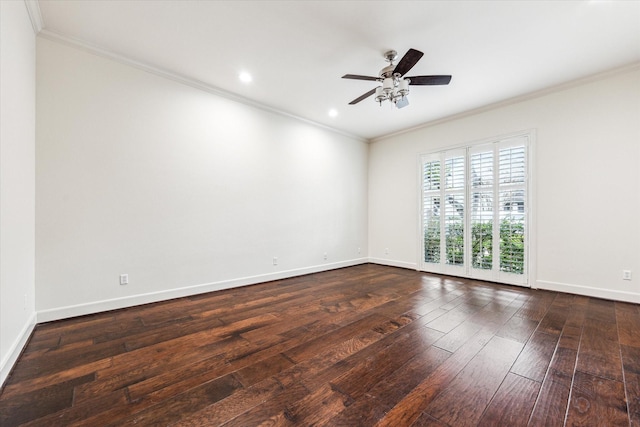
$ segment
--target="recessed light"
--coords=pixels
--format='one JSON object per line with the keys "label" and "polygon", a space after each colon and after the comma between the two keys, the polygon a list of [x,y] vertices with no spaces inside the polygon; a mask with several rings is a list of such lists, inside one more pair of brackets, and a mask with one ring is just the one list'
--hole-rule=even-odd
{"label": "recessed light", "polygon": [[242,72],[239,74],[239,78],[241,82],[246,83],[250,83],[252,80],[252,75],[247,72]]}
{"label": "recessed light", "polygon": [[330,109],[328,113],[329,116],[332,117],[336,117],[338,115],[338,111],[335,109]]}

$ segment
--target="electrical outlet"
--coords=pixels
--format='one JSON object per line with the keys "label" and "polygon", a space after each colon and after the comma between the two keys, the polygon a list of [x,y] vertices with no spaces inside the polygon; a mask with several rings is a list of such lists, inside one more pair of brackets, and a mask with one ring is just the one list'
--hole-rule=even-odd
{"label": "electrical outlet", "polygon": [[277,257],[273,257],[273,265],[276,266],[278,265],[278,259]]}
{"label": "electrical outlet", "polygon": [[323,259],[326,260],[328,259],[328,256],[326,252],[325,252],[323,256]]}
{"label": "electrical outlet", "polygon": [[385,248],[384,252],[386,256],[387,255],[389,254],[389,248]]}
{"label": "electrical outlet", "polygon": [[625,280],[632,280],[632,274],[631,270],[623,270],[622,275],[622,279]]}
{"label": "electrical outlet", "polygon": [[120,286],[121,285],[127,285],[129,282],[128,274],[121,274],[119,277]]}
{"label": "electrical outlet", "polygon": [[357,249],[357,253],[360,254],[361,254],[361,249],[359,246]]}

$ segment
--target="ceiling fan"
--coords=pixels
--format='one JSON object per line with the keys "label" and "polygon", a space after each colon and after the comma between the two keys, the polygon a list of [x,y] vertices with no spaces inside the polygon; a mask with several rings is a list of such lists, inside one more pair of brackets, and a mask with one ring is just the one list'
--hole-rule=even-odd
{"label": "ceiling fan", "polygon": [[384,53],[384,58],[390,63],[380,71],[378,77],[348,74],[341,77],[347,79],[374,81],[381,82],[383,86],[379,86],[367,92],[349,103],[351,106],[369,97],[375,93],[375,100],[382,105],[382,102],[387,100],[394,103],[397,108],[402,108],[408,105],[408,101],[407,96],[409,92],[408,85],[448,85],[451,79],[452,75],[442,75],[420,76],[403,77],[422,57],[424,53],[414,49],[409,50],[394,67],[393,63],[397,58],[397,53],[394,49]]}

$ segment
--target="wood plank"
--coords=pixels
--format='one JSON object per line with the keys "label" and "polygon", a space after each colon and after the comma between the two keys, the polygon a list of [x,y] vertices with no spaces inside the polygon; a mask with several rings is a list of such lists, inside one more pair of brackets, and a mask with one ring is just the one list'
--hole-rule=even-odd
{"label": "wood plank", "polygon": [[631,427],[640,427],[640,374],[630,373],[625,375],[625,387],[627,398],[629,418]]}
{"label": "wood plank", "polygon": [[516,316],[514,316],[509,319],[497,333],[496,335],[505,338],[524,343],[528,341],[530,337],[537,327],[539,322],[527,318]]}
{"label": "wood plank", "polygon": [[521,317],[538,322],[542,320],[557,295],[555,292],[537,290],[535,293],[532,293],[530,298],[525,302],[521,308],[516,314],[516,316]]}
{"label": "wood plank", "polygon": [[248,387],[263,380],[279,373],[289,367],[293,366],[295,364],[290,359],[281,354],[278,354],[243,368],[237,371],[237,374],[244,387]]}
{"label": "wood plank", "polygon": [[0,425],[4,426],[17,425],[28,422],[52,413],[71,407],[73,398],[73,390],[75,386],[94,380],[94,374],[90,374],[36,390],[22,394],[17,394],[8,398],[4,398],[0,400]]}
{"label": "wood plank", "polygon": [[393,373],[387,376],[339,413],[322,421],[317,425],[338,426],[373,425],[377,422],[408,393],[419,384],[450,356],[448,352],[432,346],[424,352],[418,354]]}
{"label": "wood plank", "polygon": [[[338,363],[332,365],[320,371],[316,371],[313,375],[304,379],[303,383],[310,391],[314,391],[326,383],[334,381],[341,376],[346,374],[350,370],[360,365],[362,361],[370,360],[374,360],[390,346],[394,346],[397,343],[405,343],[410,342],[411,338],[410,333],[424,328],[424,323],[420,319],[394,332],[384,336],[382,338],[357,352],[350,355]],[[429,332],[425,331],[428,339],[435,340],[434,334],[441,334],[436,331]]]}
{"label": "wood plank", "polygon": [[640,310],[638,310],[638,305],[619,302],[615,302],[615,310],[620,344],[622,345],[634,347],[640,347]]}
{"label": "wood plank", "polygon": [[74,424],[79,420],[86,420],[102,413],[107,408],[122,407],[128,405],[128,401],[125,390],[121,389],[114,392],[100,394],[89,400],[79,403],[74,400],[72,406],[57,412],[52,411],[48,414],[25,424],[21,424],[22,427],[51,426],[66,426]]}
{"label": "wood plank", "polygon": [[112,363],[112,359],[108,358],[94,362],[90,362],[75,368],[57,372],[53,374],[45,375],[28,380],[13,383],[4,387],[1,395],[3,399],[9,398],[18,395],[36,391],[62,383],[75,380],[76,378],[89,376],[94,374],[101,369],[108,368]]}
{"label": "wood plank", "polygon": [[410,427],[450,427],[449,425],[434,418],[427,413],[422,413],[411,425]]}
{"label": "wood plank", "polygon": [[274,379],[269,378],[247,388],[237,391],[230,396],[192,414],[186,416],[182,416],[180,420],[173,425],[176,427],[207,427],[215,424],[219,421],[230,420],[244,413],[269,400],[273,400],[276,395],[284,391],[284,389],[280,383]]}
{"label": "wood plank", "polygon": [[550,369],[540,390],[539,397],[536,403],[530,418],[530,427],[538,426],[542,427],[547,426],[564,425],[565,416],[569,402],[569,398],[572,385],[573,374],[567,374],[561,371],[554,369]]}
{"label": "wood plank", "polygon": [[621,350],[622,358],[624,370],[625,388],[627,399],[628,409],[631,425],[636,427],[640,427],[640,347],[622,345]]}
{"label": "wood plank", "polygon": [[[111,366],[107,367],[96,372],[96,381],[81,386],[76,389],[75,398],[79,402],[92,397],[99,393],[106,393],[126,387],[135,395],[138,391],[142,393],[150,393],[175,382],[180,382],[193,376],[217,374],[222,375],[227,372],[219,372],[220,367],[227,367],[228,363],[223,355],[227,351],[247,345],[240,337],[231,337],[200,347],[200,342],[195,340],[187,342],[182,339],[136,350],[116,357]],[[217,370],[213,372],[214,366]]]}
{"label": "wood plank", "polygon": [[535,381],[542,382],[547,371],[550,362],[554,353],[559,337],[555,335],[551,335],[543,332],[535,332],[525,346],[522,352],[511,369],[511,372],[517,374]]}
{"label": "wood plank", "polygon": [[336,378],[330,381],[331,387],[355,400],[359,398],[369,391],[376,384],[382,381],[418,354],[426,352],[431,344],[443,335],[439,332],[424,327],[408,332],[397,332],[393,334],[396,339],[374,357],[361,359],[353,368]]}
{"label": "wood plank", "polygon": [[584,372],[576,371],[566,421],[566,425],[628,426],[629,420],[625,398],[624,384],[618,381],[594,376]]}
{"label": "wood plank", "polygon": [[299,362],[316,355],[320,351],[333,343],[341,342],[351,336],[357,336],[364,332],[387,322],[389,319],[383,316],[374,314],[323,335],[317,337],[302,344],[290,349],[285,352],[286,356],[292,360]]}
{"label": "wood plank", "polygon": [[[437,419],[446,423],[459,426],[471,426],[476,425],[494,394],[498,389],[522,349],[522,344],[499,337],[493,337],[486,345],[439,395],[426,407],[425,412]],[[460,402],[466,402],[462,406]]]}
{"label": "wood plank", "polygon": [[241,427],[265,425],[286,425],[291,423],[287,418],[287,408],[291,405],[301,400],[310,393],[302,384],[294,384],[272,398],[225,422],[219,425],[226,427]]}
{"label": "wood plank", "polygon": [[298,382],[303,382],[316,376],[335,365],[344,363],[343,361],[351,355],[361,351],[384,337],[380,333],[373,331],[368,331],[358,336],[353,337],[342,342],[328,347],[322,352],[318,354],[314,357],[300,362],[274,376],[279,382],[285,386],[290,386]]}
{"label": "wood plank", "polygon": [[430,328],[442,332],[447,333],[463,322],[473,314],[481,309],[477,306],[473,306],[471,307],[457,307],[440,316],[428,324]]}
{"label": "wood plank", "polygon": [[[149,375],[149,377],[126,385],[126,389],[130,400],[134,402],[153,399],[157,400],[164,399],[176,394],[181,393],[205,382],[213,380],[221,376],[226,375],[234,371],[234,370],[221,355],[217,355],[210,358],[204,359],[186,366],[180,369],[171,369],[155,375]],[[82,390],[87,394],[87,390]]]}
{"label": "wood plank", "polygon": [[531,412],[534,406],[541,384],[535,381],[516,375],[509,373],[504,380],[478,423],[481,426],[487,426],[491,425],[516,427],[517,426],[527,426]]}
{"label": "wood plank", "polygon": [[443,336],[434,343],[434,345],[449,352],[454,352],[472,337],[479,332],[482,327],[480,324],[470,321],[465,321]]}
{"label": "wood plank", "polygon": [[557,335],[561,333],[569,314],[569,308],[573,300],[573,296],[560,294],[554,300],[546,314],[545,314],[538,327],[537,331],[546,333],[552,335]]}
{"label": "wood plank", "polygon": [[617,337],[615,322],[609,322],[601,320],[594,320],[590,321],[585,321],[578,357],[577,370],[597,376],[603,377],[619,381],[622,381],[622,365],[619,345]]}
{"label": "wood plank", "polygon": [[405,425],[411,425],[421,414],[429,404],[441,391],[445,390],[456,376],[467,364],[486,344],[492,337],[491,332],[481,331],[462,346],[451,356],[447,359],[431,374],[410,392],[387,413],[375,426],[391,427]]}
{"label": "wood plank", "polygon": [[84,365],[105,360],[111,360],[112,357],[127,352],[123,345],[114,346],[109,343],[101,343],[79,349],[75,348],[64,350],[56,350],[46,353],[35,359],[23,359],[19,370],[13,370],[9,384],[37,379],[38,377],[53,376],[67,370],[80,369]]}
{"label": "wood plank", "polygon": [[560,338],[554,355],[549,366],[549,369],[545,377],[536,403],[530,418],[530,426],[563,425],[569,401],[570,393],[582,329],[571,325],[567,322]]}
{"label": "wood plank", "polygon": [[229,396],[236,390],[242,389],[242,385],[232,373],[205,383],[181,393],[159,402],[127,418],[115,421],[108,426],[135,425],[141,426],[164,425],[178,421],[183,417],[187,416]]}
{"label": "wood plank", "polygon": [[636,347],[624,345],[620,346],[622,357],[624,369],[625,373],[629,373],[640,374],[640,347]]}
{"label": "wood plank", "polygon": [[282,420],[281,425],[301,426],[317,426],[334,414],[339,412],[352,403],[352,399],[329,385],[325,385],[295,402],[286,405],[280,414],[276,415],[276,419]]}
{"label": "wood plank", "polygon": [[589,297],[575,295],[571,305],[567,319],[566,325],[570,326],[579,327],[581,328],[583,326],[586,316],[586,312],[588,308],[588,304],[590,299]]}
{"label": "wood plank", "polygon": [[494,333],[502,328],[504,324],[514,317],[513,315],[518,309],[518,304],[512,305],[514,298],[507,298],[508,304],[487,304],[480,310],[476,312],[440,339],[434,345],[450,352],[454,352],[465,342],[472,336],[476,334],[481,328]]}

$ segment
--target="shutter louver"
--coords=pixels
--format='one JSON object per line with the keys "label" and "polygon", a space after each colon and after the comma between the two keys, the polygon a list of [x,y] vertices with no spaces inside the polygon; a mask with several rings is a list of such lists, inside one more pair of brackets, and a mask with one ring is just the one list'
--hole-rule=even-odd
{"label": "shutter louver", "polygon": [[494,161],[493,150],[477,152],[470,155],[471,193],[471,211],[470,215],[471,227],[471,247],[472,267],[480,269],[489,270],[493,268],[493,197],[494,170],[493,165]]}
{"label": "shutter louver", "polygon": [[524,145],[499,149],[499,178],[500,182],[499,195],[500,247],[500,271],[518,274],[524,274],[524,264],[525,200],[526,162]]}
{"label": "shutter louver", "polygon": [[440,230],[441,226],[440,219],[440,178],[441,162],[437,160],[427,162],[423,164],[423,211],[424,249],[424,262],[431,263],[440,263]]}
{"label": "shutter louver", "polygon": [[464,265],[464,195],[447,195],[445,202],[445,225],[446,247],[446,263],[453,265]]}
{"label": "shutter louver", "polygon": [[456,156],[445,159],[445,174],[446,174],[444,203],[445,225],[445,246],[446,256],[445,263],[451,265],[464,265],[464,257],[465,191],[465,156]]}
{"label": "shutter louver", "polygon": [[525,147],[522,146],[518,147],[514,147],[502,149],[500,151],[499,158],[499,174],[500,184],[519,183],[524,183],[526,178],[525,173]]}

